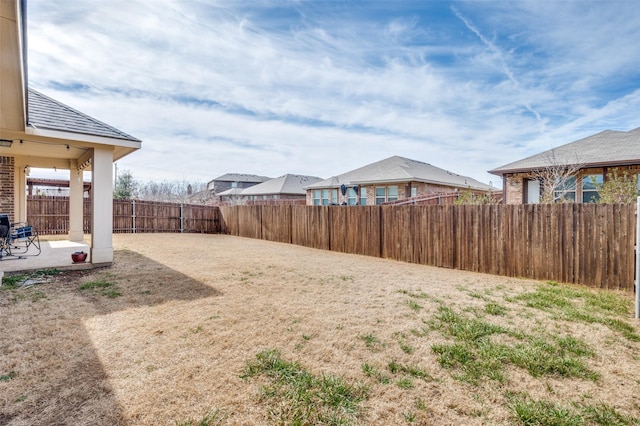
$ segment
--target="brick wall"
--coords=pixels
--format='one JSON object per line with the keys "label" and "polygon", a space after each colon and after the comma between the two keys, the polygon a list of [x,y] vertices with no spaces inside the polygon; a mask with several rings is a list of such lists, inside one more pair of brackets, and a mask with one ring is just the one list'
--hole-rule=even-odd
{"label": "brick wall", "polygon": [[507,176],[506,183],[506,204],[523,204],[524,179],[523,175],[511,175]]}
{"label": "brick wall", "polygon": [[4,213],[8,214],[11,221],[15,221],[14,214],[14,178],[15,162],[14,157],[10,157],[0,156],[0,213]]}
{"label": "brick wall", "polygon": [[[612,166],[608,168],[585,168],[580,170],[577,174],[577,178],[575,187],[576,199],[579,203],[582,199],[582,181],[585,176],[594,175],[604,175],[605,181],[608,175],[615,168],[621,174],[626,172],[631,175],[636,175],[640,174],[640,165],[632,165],[628,166]],[[524,195],[525,187],[524,183],[525,179],[536,179],[534,174],[519,173],[515,174],[507,175],[506,182],[506,204],[522,204],[525,198]]]}

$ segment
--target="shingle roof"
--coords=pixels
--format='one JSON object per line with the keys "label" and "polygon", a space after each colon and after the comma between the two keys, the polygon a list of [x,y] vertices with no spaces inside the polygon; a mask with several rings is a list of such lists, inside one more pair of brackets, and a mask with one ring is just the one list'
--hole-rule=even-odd
{"label": "shingle roof", "polygon": [[304,195],[306,192],[304,188],[314,183],[321,181],[322,179],[318,177],[289,174],[273,179],[267,181],[257,185],[247,188],[242,191],[242,196],[253,195],[273,195],[277,194],[296,195]]}
{"label": "shingle roof", "polygon": [[491,186],[480,182],[472,178],[456,174],[423,162],[398,156],[394,156],[362,167],[308,186],[307,189],[334,187],[339,187],[342,183],[348,186],[354,185],[381,184],[399,182],[421,182],[482,190],[491,190]]}
{"label": "shingle roof", "polygon": [[550,166],[563,164],[589,166],[594,167],[608,165],[640,164],[640,128],[628,131],[618,131],[606,130],[596,134],[537,154],[502,166],[489,171],[489,173],[499,175],[512,172],[533,170]]}
{"label": "shingle roof", "polygon": [[227,173],[212,180],[209,183],[216,181],[221,182],[242,182],[261,183],[267,181],[273,178],[268,177],[249,174],[245,174]]}
{"label": "shingle roof", "polygon": [[243,189],[241,188],[232,188],[218,193],[215,195],[220,196],[224,196],[239,195],[242,193]]}
{"label": "shingle roof", "polygon": [[29,125],[38,128],[83,134],[140,142],[140,140],[98,120],[76,110],[62,103],[29,88],[28,91],[28,119]]}

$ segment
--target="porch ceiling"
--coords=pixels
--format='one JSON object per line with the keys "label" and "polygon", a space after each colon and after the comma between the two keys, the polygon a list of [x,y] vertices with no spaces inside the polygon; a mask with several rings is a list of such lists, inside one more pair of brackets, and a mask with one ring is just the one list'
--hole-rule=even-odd
{"label": "porch ceiling", "polygon": [[28,165],[35,167],[49,167],[68,168],[71,160],[76,160],[80,165],[85,164],[87,170],[91,169],[89,161],[91,157],[93,148],[108,146],[113,147],[115,161],[140,148],[140,142],[124,141],[122,145],[114,145],[112,140],[108,138],[95,136],[74,134],[65,132],[27,128],[27,132],[14,131],[3,129],[1,138],[14,141],[10,147],[0,147],[0,156],[23,157]]}

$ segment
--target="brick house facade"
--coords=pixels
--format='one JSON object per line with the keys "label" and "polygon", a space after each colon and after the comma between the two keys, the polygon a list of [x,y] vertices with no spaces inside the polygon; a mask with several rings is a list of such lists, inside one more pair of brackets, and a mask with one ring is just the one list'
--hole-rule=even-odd
{"label": "brick house facade", "polygon": [[542,194],[541,188],[545,169],[552,168],[577,170],[574,174],[566,179],[565,188],[558,188],[557,193],[563,196],[558,198],[568,199],[578,202],[593,202],[598,199],[597,188],[593,181],[600,185],[608,179],[613,169],[617,169],[619,174],[624,173],[637,176],[639,190],[640,188],[640,128],[629,131],[614,131],[608,130],[508,164],[488,172],[503,178],[503,198],[507,204],[526,204],[539,202]]}
{"label": "brick house facade", "polygon": [[[449,186],[439,185],[413,181],[399,183],[371,185],[363,185],[358,187],[357,203],[353,204],[354,194],[350,187],[344,196],[339,189],[329,189],[329,204],[348,205],[373,205],[380,204],[384,193],[384,202],[395,201],[389,197],[399,200],[411,198],[423,198],[439,194],[450,193],[456,189]],[[307,205],[322,205],[322,189],[307,191]],[[397,199],[393,196],[397,191]],[[320,203],[316,202],[320,198]],[[380,188],[384,188],[383,192]]]}
{"label": "brick house facade", "polygon": [[11,221],[15,221],[14,202],[14,185],[15,163],[14,157],[4,156],[0,156],[0,213],[8,214]]}
{"label": "brick house facade", "polygon": [[[593,186],[590,182],[592,177],[596,179],[599,183],[605,182],[612,172],[613,169],[617,169],[618,174],[625,173],[637,176],[639,189],[640,189],[640,164],[638,165],[626,166],[587,168],[580,169],[575,176],[575,183],[568,192],[570,193],[570,198],[577,202],[589,202],[593,201],[592,193],[594,192]],[[514,173],[505,176],[504,195],[506,204],[523,204],[536,203],[531,198],[529,187],[537,178],[533,173]]]}
{"label": "brick house facade", "polygon": [[[308,186],[306,199],[307,205],[376,205],[414,197],[419,198],[437,194],[468,190],[479,191],[492,191],[491,186],[477,181],[469,177],[459,175],[423,162],[398,156],[395,156],[382,160]],[[341,190],[344,185],[346,190],[344,195]]]}

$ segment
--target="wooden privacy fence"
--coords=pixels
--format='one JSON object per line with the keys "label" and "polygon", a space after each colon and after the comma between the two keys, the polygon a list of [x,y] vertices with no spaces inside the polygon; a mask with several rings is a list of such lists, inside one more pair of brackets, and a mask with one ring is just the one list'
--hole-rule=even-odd
{"label": "wooden privacy fence", "polygon": [[[132,200],[113,200],[113,233],[177,232],[214,233],[219,232],[220,227],[219,208],[212,206],[207,206]],[[69,202],[68,197],[47,197],[33,196],[27,198],[27,220],[29,224],[35,226],[41,234],[68,234],[69,212]],[[90,199],[84,199],[83,226],[84,232],[91,233],[91,203]]]}
{"label": "wooden privacy fence", "polygon": [[632,291],[634,283],[635,205],[575,204],[527,205],[351,206],[247,206],[221,207],[221,230],[232,235],[289,243],[328,250],[388,258],[409,262],[492,274],[581,284],[594,287]]}
{"label": "wooden privacy fence", "polygon": [[[225,233],[328,250],[393,259],[409,262],[492,274],[581,284],[595,287],[634,291],[635,205],[567,204],[543,205],[496,205],[321,206],[235,206],[223,207],[126,200],[114,200],[114,232],[126,233],[143,232],[176,232]],[[44,234],[68,234],[68,197],[33,197],[27,200],[28,222]],[[84,199],[84,232],[91,233],[91,202]]]}

